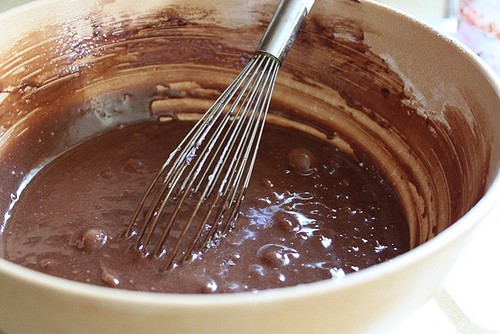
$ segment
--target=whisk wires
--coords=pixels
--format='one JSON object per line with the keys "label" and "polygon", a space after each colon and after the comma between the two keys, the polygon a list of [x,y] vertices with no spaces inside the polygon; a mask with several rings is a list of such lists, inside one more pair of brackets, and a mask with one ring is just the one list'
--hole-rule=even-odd
{"label": "whisk wires", "polygon": [[136,238],[134,246],[138,253],[144,256],[167,257],[167,269],[189,261],[205,249],[217,243],[221,236],[227,233],[238,216],[240,204],[243,199],[250,180],[276,79],[280,66],[280,61],[273,56],[263,52],[257,52],[244,69],[204,115],[200,119],[163,165],[141,200],[126,231],[127,236]]}

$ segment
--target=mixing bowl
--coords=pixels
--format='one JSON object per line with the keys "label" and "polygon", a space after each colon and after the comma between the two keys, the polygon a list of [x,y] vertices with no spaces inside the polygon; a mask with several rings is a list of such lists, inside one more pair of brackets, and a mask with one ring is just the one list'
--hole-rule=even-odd
{"label": "mixing bowl", "polygon": [[[500,198],[500,152],[499,81],[479,58],[455,42],[415,20],[369,1],[318,0],[291,50],[279,76],[269,119],[320,136],[352,155],[372,160],[398,193],[408,218],[412,250],[392,260],[350,275],[339,281],[325,281],[252,293],[216,295],[183,295],[124,291],[73,282],[36,272],[0,259],[0,332],[9,333],[255,333],[331,333],[384,332],[432,296],[475,228]],[[211,104],[214,93],[225,87],[248,60],[276,6],[278,1],[108,0],[40,0],[0,15],[0,210],[8,222],[9,212],[27,183],[45,159],[28,139],[34,131],[49,131],[54,139],[44,143],[44,150],[54,156],[95,134],[118,125],[172,114],[188,118]],[[13,166],[12,154],[23,163]],[[162,94],[168,88],[175,96]],[[0,246],[0,257],[6,251]]]}

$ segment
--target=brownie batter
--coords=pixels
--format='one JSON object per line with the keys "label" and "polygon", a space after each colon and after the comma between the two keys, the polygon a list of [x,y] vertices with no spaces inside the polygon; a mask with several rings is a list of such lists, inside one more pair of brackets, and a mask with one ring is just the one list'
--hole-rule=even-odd
{"label": "brownie batter", "polygon": [[6,259],[35,270],[77,281],[124,289],[181,293],[221,293],[258,290],[288,286],[328,279],[340,279],[346,275],[393,258],[409,249],[408,229],[401,206],[393,191],[370,164],[356,160],[321,140],[297,131],[277,126],[266,126],[251,183],[238,220],[231,232],[216,247],[208,249],[192,262],[165,272],[165,259],[136,257],[131,249],[132,241],[124,238],[123,234],[143,193],[168,154],[193,124],[188,122],[173,120],[168,122],[148,121],[120,127],[93,138],[69,150],[44,166],[28,184],[12,209],[0,241]]}

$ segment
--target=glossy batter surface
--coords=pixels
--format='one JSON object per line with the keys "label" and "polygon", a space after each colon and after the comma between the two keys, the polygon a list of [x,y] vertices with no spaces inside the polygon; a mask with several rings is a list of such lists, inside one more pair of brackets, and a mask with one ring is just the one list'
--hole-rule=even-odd
{"label": "glossy batter surface", "polygon": [[77,281],[125,289],[186,293],[219,293],[268,289],[328,279],[338,279],[349,273],[386,261],[409,249],[408,228],[400,205],[392,190],[370,164],[357,161],[322,141],[296,131],[269,125],[265,131],[251,183],[236,226],[215,248],[209,249],[188,265],[164,273],[163,259],[136,258],[130,248],[130,240],[123,239],[123,234],[142,194],[168,154],[193,124],[181,121],[159,122],[152,121],[122,127],[90,140],[66,152],[40,170],[27,186],[13,208],[1,241],[5,256],[8,260],[39,271]]}

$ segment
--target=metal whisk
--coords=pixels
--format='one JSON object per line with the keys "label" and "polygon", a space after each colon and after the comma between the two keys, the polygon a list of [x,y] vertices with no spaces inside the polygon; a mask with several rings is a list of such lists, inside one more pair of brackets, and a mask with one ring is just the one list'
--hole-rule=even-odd
{"label": "metal whisk", "polygon": [[313,5],[314,0],[282,0],[251,61],[202,117],[166,161],[141,200],[127,229],[126,236],[135,240],[134,246],[139,254],[144,256],[167,257],[167,269],[189,262],[203,250],[216,244],[220,238],[226,234],[236,219],[250,179],[277,75],[280,67],[300,26]]}

